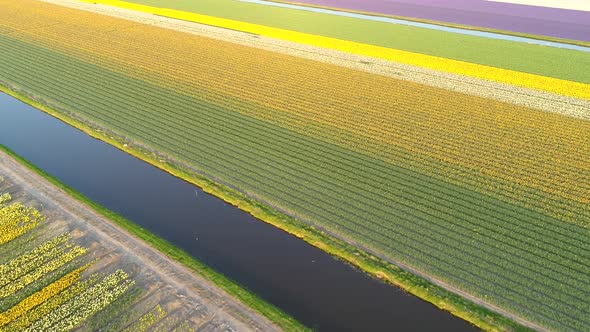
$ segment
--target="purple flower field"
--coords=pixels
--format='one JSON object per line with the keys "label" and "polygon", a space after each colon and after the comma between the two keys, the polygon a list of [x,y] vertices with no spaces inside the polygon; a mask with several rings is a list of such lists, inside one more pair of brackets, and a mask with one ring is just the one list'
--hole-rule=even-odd
{"label": "purple flower field", "polygon": [[385,14],[425,19],[488,28],[578,40],[590,42],[590,12],[492,2],[481,0],[289,0],[299,3]]}

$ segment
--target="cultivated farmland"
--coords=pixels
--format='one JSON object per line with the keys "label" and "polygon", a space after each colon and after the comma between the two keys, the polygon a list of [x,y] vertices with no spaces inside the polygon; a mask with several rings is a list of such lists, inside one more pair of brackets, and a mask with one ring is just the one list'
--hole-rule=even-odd
{"label": "cultivated farmland", "polygon": [[[112,5],[145,12],[158,16],[172,17],[181,20],[233,30],[243,31],[251,34],[258,35],[319,47],[372,57],[457,74],[519,86],[532,88],[575,97],[590,100],[590,93],[587,88],[588,82],[583,79],[579,81],[570,77],[555,76],[545,73],[538,73],[502,65],[482,65],[473,60],[461,61],[431,55],[427,52],[412,52],[351,41],[345,38],[341,39],[277,28],[191,13],[162,9],[157,7],[141,6],[122,1],[104,0],[100,2]],[[588,60],[586,52],[576,52],[578,59],[567,62],[567,68],[571,69],[573,63],[582,65]],[[557,64],[549,66],[541,66],[541,61],[528,62],[540,65],[534,68],[559,68],[562,64]],[[507,44],[499,49],[504,53],[512,54]],[[529,57],[522,52],[513,50],[518,54]],[[587,74],[584,70],[581,75],[586,78]],[[461,47],[463,43],[457,43],[457,48]],[[488,53],[480,52],[481,48],[477,48],[478,53]],[[452,38],[453,34],[447,37]]]}
{"label": "cultivated farmland", "polygon": [[[7,86],[63,113],[105,128],[127,142],[157,151],[218,181],[238,189],[252,197],[370,251],[387,260],[407,264],[447,284],[544,327],[559,330],[589,330],[590,305],[585,295],[590,292],[589,208],[590,188],[590,122],[355,70],[116,19],[30,1],[8,2],[0,20],[0,80]],[[35,6],[35,13],[18,11],[25,6]]]}
{"label": "cultivated farmland", "polygon": [[[122,7],[129,3],[153,6],[151,10],[160,15],[179,14],[181,19],[191,19],[190,13],[202,14],[292,31],[356,42],[457,60],[489,66],[588,83],[590,83],[590,76],[585,69],[588,65],[588,58],[584,52],[479,37],[445,33],[440,31],[359,19],[249,3],[229,0],[203,0],[197,1],[181,0],[165,3],[158,0],[131,0],[127,1],[109,0],[84,0],[93,3],[104,3]],[[582,23],[574,25],[578,30],[576,34],[584,36],[589,26]],[[179,12],[171,13],[165,8],[175,9]],[[587,15],[583,20],[588,21]]]}

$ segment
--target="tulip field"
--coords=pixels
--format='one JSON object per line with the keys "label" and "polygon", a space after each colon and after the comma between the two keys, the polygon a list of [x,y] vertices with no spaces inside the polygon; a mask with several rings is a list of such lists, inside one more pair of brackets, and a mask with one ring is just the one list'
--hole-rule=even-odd
{"label": "tulip field", "polygon": [[232,326],[224,319],[220,319],[210,312],[206,301],[199,302],[192,296],[182,295],[167,285],[165,280],[138,259],[135,255],[106,242],[82,221],[66,217],[58,210],[44,207],[13,179],[0,176],[0,227],[2,238],[0,245],[0,332],[29,331],[134,331],[194,331],[200,326]]}
{"label": "tulip field", "polygon": [[[435,66],[443,70],[461,70],[468,75],[486,75],[485,71],[501,68],[512,69],[515,76],[521,76],[523,72],[587,83],[590,78],[584,70],[585,63],[585,53],[557,48],[442,32],[431,29],[414,28],[402,25],[312,12],[288,8],[281,8],[267,4],[253,4],[248,1],[216,0],[179,0],[172,2],[163,2],[159,0],[82,0],[86,2],[106,4],[138,11],[216,26],[220,26],[281,39],[293,40],[304,44],[311,43],[328,48],[346,48],[351,52],[372,52],[376,57],[380,55],[390,57],[394,61],[422,62],[422,66]],[[550,22],[560,27],[570,23],[570,30],[576,30],[578,36],[585,36],[587,30],[590,15],[586,14],[573,18],[564,18],[559,22]],[[460,64],[464,67],[445,68],[449,63]],[[443,2],[428,0],[432,6],[436,2],[444,6]],[[540,26],[548,23],[547,14]],[[364,6],[368,1],[364,1],[357,6]],[[463,5],[468,5],[469,1],[462,0]],[[522,20],[511,15],[511,19]],[[443,61],[450,58],[457,61]],[[560,16],[561,12],[550,16]],[[473,66],[483,72],[478,73]]]}
{"label": "tulip field", "polygon": [[[95,272],[91,274],[84,274],[95,263],[87,258],[88,248],[76,245],[71,233],[65,233],[46,239],[37,231],[43,227],[44,218],[37,209],[19,202],[11,203],[9,194],[4,194],[0,209],[0,224],[3,236],[0,248],[1,261],[0,270],[0,331],[35,331],[48,330],[67,331],[82,325],[95,314],[103,310],[134,286],[134,282],[125,271],[120,270],[110,273]],[[28,239],[25,250],[20,250],[24,245],[23,239]],[[20,246],[11,246],[11,241],[18,241]]]}
{"label": "tulip field", "polygon": [[[590,121],[489,98],[382,75],[158,27],[30,0],[14,1],[0,0],[5,9],[0,14],[0,84],[43,104],[63,116],[73,118],[170,163],[178,164],[385,260],[409,266],[450,287],[549,330],[590,330],[590,230]],[[33,207],[9,202],[10,196],[0,196],[3,207],[0,213],[0,255],[4,270],[0,282],[0,303],[2,325],[27,328],[92,326],[92,318],[134,293],[133,275],[123,268],[94,273],[88,247],[76,244],[74,233],[59,234],[48,240],[36,233],[44,219]],[[488,73],[501,74],[521,87],[559,93],[570,103],[587,107],[590,86],[582,80],[575,82],[521,73],[514,77],[493,66]],[[150,326],[183,326],[158,303],[145,300],[132,325],[121,323],[127,330],[146,330]],[[16,255],[14,243],[24,236],[39,237],[38,245]],[[23,11],[24,6],[34,6],[36,11]],[[426,58],[412,58],[417,66]],[[589,61],[590,53],[578,64]]]}

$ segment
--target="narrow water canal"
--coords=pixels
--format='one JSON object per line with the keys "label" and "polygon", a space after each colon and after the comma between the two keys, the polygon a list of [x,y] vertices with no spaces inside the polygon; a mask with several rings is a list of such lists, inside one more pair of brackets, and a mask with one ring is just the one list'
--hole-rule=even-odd
{"label": "narrow water canal", "polygon": [[281,231],[218,199],[203,192],[198,188],[125,153],[7,95],[0,93],[0,143],[86,196],[164,238],[225,275],[233,279],[310,327],[322,331],[475,331],[475,327],[419,299],[371,277],[332,257],[300,240]]}

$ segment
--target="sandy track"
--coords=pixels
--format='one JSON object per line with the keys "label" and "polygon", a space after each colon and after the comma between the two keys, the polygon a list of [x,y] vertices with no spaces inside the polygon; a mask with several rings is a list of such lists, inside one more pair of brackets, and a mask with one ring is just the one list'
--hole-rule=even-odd
{"label": "sandy track", "polygon": [[153,275],[168,287],[181,294],[182,302],[189,307],[202,305],[206,307],[207,319],[205,323],[224,327],[223,330],[246,331],[279,331],[280,329],[264,317],[236,300],[211,282],[196,274],[130,234],[85,205],[79,202],[34,172],[23,166],[11,157],[0,150],[0,175],[19,186],[26,195],[60,215],[60,219],[72,224],[77,224],[97,239],[103,248],[116,249],[145,269],[140,272],[146,275]]}
{"label": "sandy track", "polygon": [[519,87],[427,69],[379,59],[269,38],[267,37],[203,25],[105,5],[80,2],[76,0],[40,0],[45,2],[123,19],[146,24],[207,37],[284,54],[290,55],[359,70],[371,73],[410,81],[450,90],[533,108],[547,112],[557,113],[568,116],[590,120],[590,101]]}

